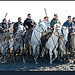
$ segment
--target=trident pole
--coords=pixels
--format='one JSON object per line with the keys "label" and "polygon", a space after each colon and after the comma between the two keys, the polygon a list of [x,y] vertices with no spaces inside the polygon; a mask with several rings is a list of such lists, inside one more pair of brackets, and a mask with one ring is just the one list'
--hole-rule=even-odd
{"label": "trident pole", "polygon": [[[8,13],[6,13],[4,18],[5,18],[6,21],[6,17]],[[9,27],[8,29],[8,23],[7,26],[7,33],[8,31]]]}
{"label": "trident pole", "polygon": [[6,17],[8,13],[6,13],[4,18],[6,18]]}
{"label": "trident pole", "polygon": [[47,16],[46,8],[44,8],[45,14]]}

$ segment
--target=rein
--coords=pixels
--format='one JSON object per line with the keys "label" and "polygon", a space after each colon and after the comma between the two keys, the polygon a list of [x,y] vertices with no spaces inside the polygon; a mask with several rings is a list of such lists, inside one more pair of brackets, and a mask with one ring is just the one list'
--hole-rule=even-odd
{"label": "rein", "polygon": [[40,42],[37,37],[35,33],[35,30],[34,32],[35,36],[38,42],[40,43]]}
{"label": "rein", "polygon": [[57,44],[58,44],[59,40],[59,36],[54,33],[54,35],[58,37],[58,42],[57,40],[56,46],[54,40],[52,37],[53,42],[55,46],[53,50],[55,49]]}
{"label": "rein", "polygon": [[[35,30],[34,32],[35,36],[38,42],[40,43],[40,42],[37,37],[35,33]],[[43,32],[37,31],[39,30],[35,29],[36,31],[41,33]],[[42,26],[41,29],[43,30]]]}
{"label": "rein", "polygon": [[43,32],[41,32],[36,29],[35,28],[36,31],[41,33]]}

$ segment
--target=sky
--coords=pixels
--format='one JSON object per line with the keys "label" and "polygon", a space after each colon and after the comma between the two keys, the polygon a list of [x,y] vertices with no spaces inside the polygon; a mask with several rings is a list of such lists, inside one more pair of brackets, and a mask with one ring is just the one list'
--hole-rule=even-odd
{"label": "sky", "polygon": [[0,1],[0,22],[2,22],[3,17],[4,19],[5,13],[8,13],[7,18],[7,20],[10,19],[12,23],[13,22],[17,22],[18,21],[18,17],[22,17],[22,21],[23,23],[26,18],[27,18],[27,14],[30,13],[31,13],[32,19],[36,22],[38,22],[40,18],[42,21],[45,15],[44,7],[45,8],[46,8],[47,15],[49,16],[49,23],[51,21],[54,16],[54,14],[58,14],[58,18],[60,21],[62,25],[67,19],[67,16],[72,15],[70,16],[75,17],[75,1]]}

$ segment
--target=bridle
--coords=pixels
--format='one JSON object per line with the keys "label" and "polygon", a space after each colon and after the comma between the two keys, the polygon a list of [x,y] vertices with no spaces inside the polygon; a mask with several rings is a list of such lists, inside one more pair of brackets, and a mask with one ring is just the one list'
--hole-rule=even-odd
{"label": "bridle", "polygon": [[[54,35],[58,37],[58,40],[56,44],[55,43],[53,37],[51,37],[54,44],[55,45],[53,51],[55,49],[59,41],[60,35],[59,37],[59,32],[57,30],[55,33],[54,31]],[[56,34],[57,31],[57,35]]]}
{"label": "bridle", "polygon": [[[62,28],[62,31],[61,29],[63,36],[64,38],[64,34],[63,30],[65,28]],[[61,39],[63,41],[64,45],[65,43],[66,42]]]}
{"label": "bridle", "polygon": [[[35,36],[38,42],[41,43],[38,39],[36,35],[35,30],[34,32]],[[38,32],[42,33],[44,32],[41,32],[36,29],[34,29]],[[42,30],[44,29],[40,26]]]}

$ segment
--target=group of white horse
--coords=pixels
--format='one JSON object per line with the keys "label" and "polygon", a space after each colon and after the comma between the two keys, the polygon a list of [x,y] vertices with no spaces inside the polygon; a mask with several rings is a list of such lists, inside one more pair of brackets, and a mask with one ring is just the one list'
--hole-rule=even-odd
{"label": "group of white horse", "polygon": [[[68,40],[67,36],[68,38],[68,28],[66,27],[64,27],[58,24],[55,24],[54,26],[54,30],[52,34],[49,38],[47,42],[46,43],[44,48],[42,48],[41,56],[43,57],[44,56],[44,52],[46,52],[48,48],[49,52],[50,58],[50,63],[51,65],[53,60],[54,61],[57,57],[57,49],[59,44],[60,46],[60,48],[62,52],[62,54],[65,54],[66,53],[64,49],[65,49],[65,45]],[[41,44],[41,41],[42,33],[46,33],[50,31],[47,30],[48,26],[47,28],[46,25],[45,26],[42,22],[41,24],[38,24],[34,29],[32,34],[31,39],[29,42],[29,44],[32,48],[33,50],[35,63],[38,64],[37,60],[36,51],[36,49],[39,57],[39,51],[40,53],[39,49],[40,50],[39,48]],[[54,52],[55,56],[52,60],[52,50]],[[31,53],[31,48],[30,51]],[[63,34],[62,32],[63,30]]]}
{"label": "group of white horse", "polygon": [[[29,49],[30,55],[33,55],[34,56],[34,60],[36,64],[38,64],[37,57],[39,56],[44,57],[46,51],[46,54],[48,54],[48,49],[49,51],[50,63],[51,65],[53,60],[54,61],[58,56],[58,50],[57,52],[58,45],[61,51],[61,57],[63,57],[63,54],[66,54],[65,46],[68,40],[68,36],[69,30],[68,32],[68,27],[67,27],[57,24],[54,25],[54,29],[52,34],[49,38],[45,45],[46,46],[42,48],[41,56],[40,54],[40,50],[41,40],[41,36],[42,38],[43,34],[47,34],[49,31],[47,25],[45,25],[42,21],[41,23],[36,25],[36,26],[33,30],[31,37],[30,41],[29,39],[28,41],[29,45]],[[23,63],[25,63],[25,59],[23,53],[24,49],[23,51],[23,45],[24,43],[23,42],[25,38],[25,37],[22,36],[25,35],[26,30],[25,30],[24,26],[21,25],[20,24],[15,37],[9,33],[6,34],[7,37],[7,35],[11,37],[9,39],[1,40],[3,42],[0,42],[0,49],[2,53],[2,54],[4,57],[4,62],[6,62],[6,56],[5,58],[7,50],[13,47],[13,53],[14,57],[13,55],[14,61],[16,57],[16,52],[18,48],[21,50],[21,54],[23,59]],[[55,57],[53,58],[52,59],[53,54],[53,52]]]}

